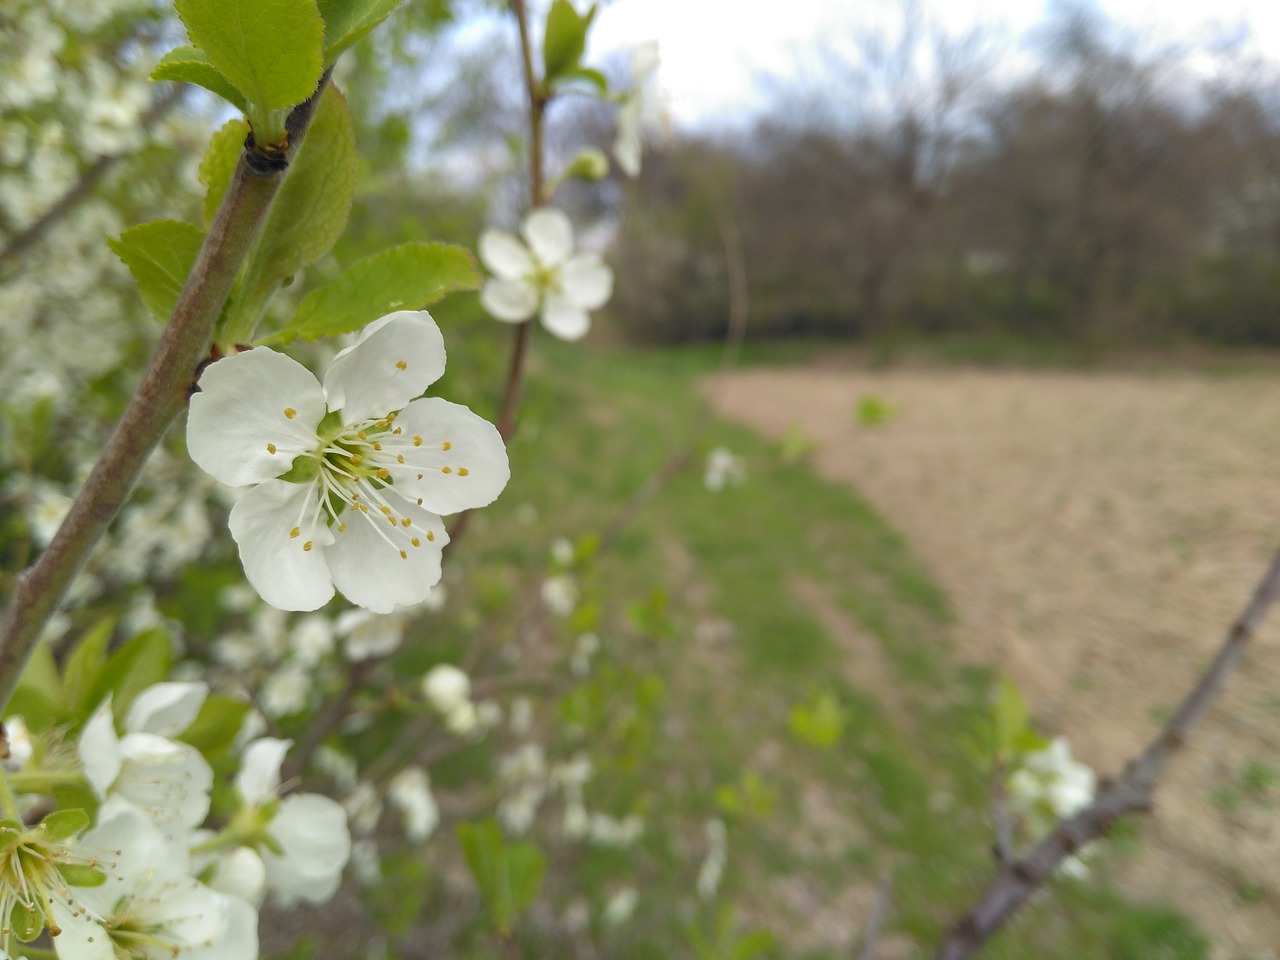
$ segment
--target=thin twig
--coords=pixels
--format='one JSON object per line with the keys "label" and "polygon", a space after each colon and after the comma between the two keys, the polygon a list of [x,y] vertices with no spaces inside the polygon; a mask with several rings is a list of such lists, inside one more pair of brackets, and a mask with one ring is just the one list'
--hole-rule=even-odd
{"label": "thin twig", "polygon": [[[247,148],[241,155],[224,200],[206,236],[169,321],[137,389],[52,541],[34,564],[19,578],[0,629],[0,711],[7,703],[44,626],[53,615],[73,579],[126,500],[149,455],[184,406],[199,362],[208,355],[213,329],[244,258],[260,232],[285,173],[287,157],[265,164]],[[289,155],[300,145],[329,77],[326,72],[313,96],[293,110],[287,122]]]}
{"label": "thin twig", "polygon": [[1221,690],[1280,590],[1280,552],[1276,553],[1245,608],[1229,630],[1218,653],[1170,721],[1142,753],[1132,760],[1118,778],[1099,792],[1091,806],[1061,822],[1023,858],[1002,868],[972,910],[952,925],[935,955],[935,960],[967,960],[1051,877],[1062,861],[1092,841],[1106,835],[1122,815],[1151,810],[1154,788],[1171,758],[1183,744]]}
{"label": "thin twig", "polygon": [[[115,165],[130,154],[122,153],[99,156],[83,171],[74,185],[36,220],[24,229],[13,235],[0,250],[0,268],[8,261],[17,257],[38,240],[53,226],[91,195],[98,184]],[[177,86],[156,101],[140,119],[140,125],[143,130],[148,130],[167,114],[183,98],[183,87]]]}
{"label": "thin twig", "polygon": [[878,887],[876,896],[863,933],[858,960],[874,960],[875,948],[878,941],[881,927],[888,914],[892,899],[894,881],[892,873],[885,875]]}

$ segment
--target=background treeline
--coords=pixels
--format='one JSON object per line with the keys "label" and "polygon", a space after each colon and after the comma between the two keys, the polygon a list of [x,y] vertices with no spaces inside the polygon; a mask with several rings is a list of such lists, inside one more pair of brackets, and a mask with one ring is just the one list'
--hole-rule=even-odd
{"label": "background treeline", "polygon": [[743,131],[673,136],[621,195],[619,229],[611,257],[619,267],[613,317],[631,338],[644,341],[694,340],[721,335],[728,315],[727,257],[740,255],[746,273],[752,335],[817,335],[881,340],[936,334],[1011,335],[1104,344],[1198,340],[1218,343],[1280,345],[1280,76],[1270,63],[1246,62],[1235,45],[1208,51],[1151,50],[1080,8],[1061,10],[1030,65],[1013,63],[1008,46],[981,34],[945,36],[909,4],[893,29],[834,41],[805,65],[813,83],[790,82],[773,90],[773,107]]}

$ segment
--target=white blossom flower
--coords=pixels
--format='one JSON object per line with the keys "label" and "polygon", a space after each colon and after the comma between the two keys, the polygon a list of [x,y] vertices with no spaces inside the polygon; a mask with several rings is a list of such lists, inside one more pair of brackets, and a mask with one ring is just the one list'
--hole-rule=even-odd
{"label": "white blossom flower", "polygon": [[86,778],[97,797],[117,796],[147,816],[171,838],[201,823],[209,809],[212,770],[196,748],[169,738],[190,724],[208,692],[204,684],[157,684],[139,695],[130,709],[123,738],[116,734],[110,695],[83,727],[77,747]]}
{"label": "white blossom flower", "polygon": [[268,885],[285,905],[299,899],[319,904],[331,898],[339,885],[351,848],[346,812],[336,801],[318,794],[293,794],[277,800],[276,796],[280,783],[280,768],[291,741],[264,738],[247,745],[235,786],[246,807],[239,816],[254,823],[256,848],[264,864]]}
{"label": "white blossom flower", "polygon": [[724,822],[719,818],[710,818],[706,824],[706,833],[708,841],[708,852],[699,870],[696,887],[699,896],[703,901],[712,899],[719,889],[727,859],[727,834]]}
{"label": "white blossom flower", "polygon": [[423,694],[434,709],[445,716],[465,706],[470,704],[470,681],[466,673],[455,666],[441,663],[435,666],[424,676],[421,683]]}
{"label": "white blossom flower", "polygon": [[645,128],[657,127],[660,108],[652,78],[659,64],[659,52],[657,41],[649,41],[639,45],[632,53],[629,64],[632,85],[619,102],[616,118],[617,131],[613,149],[619,165],[628,176],[637,177],[640,171]]}
{"label": "white blossom flower", "polygon": [[306,705],[313,686],[310,670],[301,663],[294,660],[289,660],[275,668],[263,683],[259,695],[259,701],[264,712],[269,716],[275,718],[291,716],[301,711]]}
{"label": "white blossom flower", "polygon": [[578,599],[578,588],[575,580],[570,574],[559,574],[546,578],[541,587],[541,595],[543,602],[552,613],[563,618],[570,616],[577,605]]}
{"label": "white blossom flower", "polygon": [[404,616],[375,614],[365,610],[348,610],[340,614],[336,620],[335,631],[344,641],[344,652],[347,660],[354,662],[389,655],[399,648],[402,641],[407,620]]}
{"label": "white blossom flower", "polygon": [[621,925],[631,918],[638,903],[639,897],[638,891],[633,887],[628,886],[619,890],[611,896],[605,907],[602,918],[606,924],[613,926]]}
{"label": "white blossom flower", "polygon": [[716,447],[708,454],[704,478],[704,486],[708,491],[719,492],[730,486],[740,486],[746,479],[745,465],[743,459],[723,447]]}
{"label": "white blossom flower", "polygon": [[11,716],[4,720],[3,727],[9,750],[9,754],[4,760],[4,769],[13,772],[20,770],[32,758],[34,751],[34,740],[22,716]]}
{"label": "white blossom flower", "polygon": [[394,807],[400,810],[404,820],[406,837],[412,841],[419,842],[429,837],[439,823],[440,812],[430,788],[429,777],[421,767],[407,767],[395,776],[388,785],[388,797]]}
{"label": "white blossom flower", "polygon": [[332,651],[334,644],[334,624],[328,617],[316,614],[302,618],[295,624],[289,636],[289,643],[295,657],[300,663],[310,666],[315,665],[326,655]]}
{"label": "white blossom flower", "polygon": [[1092,802],[1096,786],[1096,775],[1090,767],[1072,759],[1070,747],[1065,737],[1057,737],[1043,750],[1026,754],[1021,767],[1009,777],[1009,793],[1013,808],[1026,814],[1046,813],[1053,819],[1071,816]]}
{"label": "white blossom flower", "polygon": [[250,486],[231,511],[230,526],[249,580],[267,602],[283,610],[313,610],[328,602],[336,588],[357,605],[382,613],[421,601],[440,577],[441,550],[448,539],[440,516],[488,504],[501,492],[510,474],[505,448],[496,428],[463,406],[419,395],[443,374],[446,357],[440,330],[426,311],[393,313],[366,326],[355,344],[337,354],[321,385],[301,364],[264,346],[214,362],[205,371],[190,405],[187,438],[192,460],[217,479],[232,486]]}
{"label": "white blossom flower", "polygon": [[603,306],[612,294],[613,272],[596,254],[588,252],[575,254],[573,229],[569,218],[557,208],[541,207],[528,214],[520,227],[525,243],[505,230],[487,229],[479,239],[479,256],[494,276],[481,289],[481,304],[497,320],[513,323],[524,322],[538,312],[544,328],[563,340],[577,340],[586,334],[590,323],[589,311]]}
{"label": "white blossom flower", "polygon": [[78,850],[84,854],[95,853],[107,867],[101,885],[77,888],[73,902],[59,896],[52,903],[52,916],[61,929],[53,944],[62,960],[255,960],[258,955],[257,913],[245,900],[207,888],[188,873],[185,852],[175,846],[146,818],[125,803],[109,802],[101,811],[98,825],[82,838]]}

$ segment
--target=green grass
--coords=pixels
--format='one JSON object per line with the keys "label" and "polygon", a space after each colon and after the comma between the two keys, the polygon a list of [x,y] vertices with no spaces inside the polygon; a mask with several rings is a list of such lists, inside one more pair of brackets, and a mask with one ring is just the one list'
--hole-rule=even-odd
{"label": "green grass", "polygon": [[[737,903],[744,926],[770,926],[778,938],[777,956],[819,958],[849,955],[805,940],[814,913],[835,909],[841,893],[894,874],[895,894],[888,932],[912,938],[925,957],[947,924],[973,901],[993,871],[984,807],[985,783],[960,742],[983,714],[990,675],[953,664],[946,639],[952,614],[946,598],[900,537],[853,491],[821,481],[802,463],[785,464],[772,444],[739,427],[713,420],[695,458],[627,526],[594,566],[583,589],[599,607],[607,660],[660,675],[662,696],[651,730],[612,713],[605,694],[599,721],[627,748],[590,789],[593,803],[643,795],[651,828],[637,854],[583,850],[559,856],[546,897],[557,906],[581,890],[597,904],[611,884],[638,869],[643,893],[636,920],[614,932],[595,931],[613,956],[690,957],[689,925],[708,931],[718,910],[692,897],[704,820],[723,811],[723,792],[755,774],[773,795],[772,810],[729,814],[729,864],[721,900]],[[551,540],[599,532],[613,521],[621,505],[691,438],[702,414],[697,379],[715,369],[719,357],[710,349],[595,353],[539,340],[520,431],[510,447],[514,478],[499,502],[479,515],[468,544],[449,562],[481,572],[511,596],[541,575]],[[1185,919],[1163,908],[1135,905],[1108,888],[1063,882],[1025,912],[990,945],[984,957],[1199,959],[1207,944]],[[845,718],[844,736],[829,750],[804,745],[788,733],[789,709],[824,689],[836,695]],[[854,620],[890,674],[891,691],[797,594],[798,581],[816,586],[840,615]],[[711,445],[726,445],[747,463],[747,483],[714,495],[701,486],[703,456]],[[657,588],[669,599],[670,632],[658,638],[637,629],[624,610]],[[566,955],[554,936],[526,931],[521,948],[527,957]],[[698,640],[698,626],[713,617],[732,623],[732,639]],[[811,902],[792,903],[777,894],[786,878],[807,885]],[[465,650],[464,627],[445,627],[441,650]]]}

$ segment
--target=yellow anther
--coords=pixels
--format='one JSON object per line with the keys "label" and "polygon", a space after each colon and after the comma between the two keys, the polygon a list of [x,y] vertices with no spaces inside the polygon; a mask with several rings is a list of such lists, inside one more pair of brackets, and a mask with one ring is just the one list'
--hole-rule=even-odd
{"label": "yellow anther", "polygon": [[408,528],[412,524],[412,520],[408,517],[405,517],[400,520],[401,526]]}
{"label": "yellow anther", "polygon": [[357,435],[359,439],[363,440],[367,439],[367,435],[366,431],[358,431]]}
{"label": "yellow anther", "polygon": [[434,532],[428,530],[427,535],[428,541],[434,542],[435,538]]}
{"label": "yellow anther", "polygon": [[373,445],[373,449],[376,451],[381,451],[382,447],[380,443],[374,442]]}
{"label": "yellow anther", "polygon": [[451,467],[446,466],[441,469],[442,474],[450,474],[453,472]]}
{"label": "yellow anther", "polygon": [[400,454],[397,457],[397,461],[400,465],[405,463],[405,459],[404,455]]}
{"label": "yellow anther", "polygon": [[402,428],[397,427],[392,430],[393,435],[400,435],[402,432]]}
{"label": "yellow anther", "polygon": [[419,436],[415,435],[413,438],[413,443],[415,447],[422,445],[423,439]]}
{"label": "yellow anther", "polygon": [[396,526],[397,522],[394,517],[387,517],[388,522],[394,527]]}
{"label": "yellow anther", "polygon": [[402,371],[407,369],[407,363],[403,360],[398,360],[395,365],[397,369]]}
{"label": "yellow anther", "polygon": [[300,534],[300,528],[296,527],[291,530],[290,534],[290,538],[297,538]]}
{"label": "yellow anther", "polygon": [[417,498],[417,501],[416,501],[419,506],[423,505],[423,498]]}
{"label": "yellow anther", "polygon": [[407,559],[407,553],[405,550],[401,549],[399,552],[402,559]]}
{"label": "yellow anther", "polygon": [[286,418],[291,420],[295,418],[297,414],[296,409],[290,407],[286,407],[284,411]]}
{"label": "yellow anther", "polygon": [[447,451],[451,450],[453,446],[451,442],[446,440],[441,445],[443,451]]}
{"label": "yellow anther", "polygon": [[376,475],[379,479],[385,479],[389,478],[389,472],[386,468],[381,468],[377,470]]}
{"label": "yellow anther", "polygon": [[345,522],[340,522],[338,528],[338,532],[345,532],[346,528]]}
{"label": "yellow anther", "polygon": [[303,543],[303,548],[304,552],[309,552],[312,548],[313,542],[309,540]]}
{"label": "yellow anther", "polygon": [[459,476],[463,476],[464,477],[469,475],[469,468],[462,467],[457,470]]}
{"label": "yellow anther", "polygon": [[418,473],[417,475],[417,479],[419,480],[423,479],[424,475],[423,473]]}
{"label": "yellow anther", "polygon": [[363,458],[361,454],[357,453],[353,453],[351,457],[351,461],[353,464],[357,464],[361,462]]}
{"label": "yellow anther", "polygon": [[386,422],[389,424],[395,421],[398,415],[398,412],[393,412],[387,415]]}
{"label": "yellow anther", "polygon": [[412,546],[416,547],[420,547],[421,543],[418,537],[412,537],[411,542]]}
{"label": "yellow anther", "polygon": [[273,443],[268,443],[266,447],[269,454],[274,455],[277,451],[276,445]]}
{"label": "yellow anther", "polygon": [[382,513],[387,515],[391,514],[392,510],[389,506],[384,505],[380,507]]}

